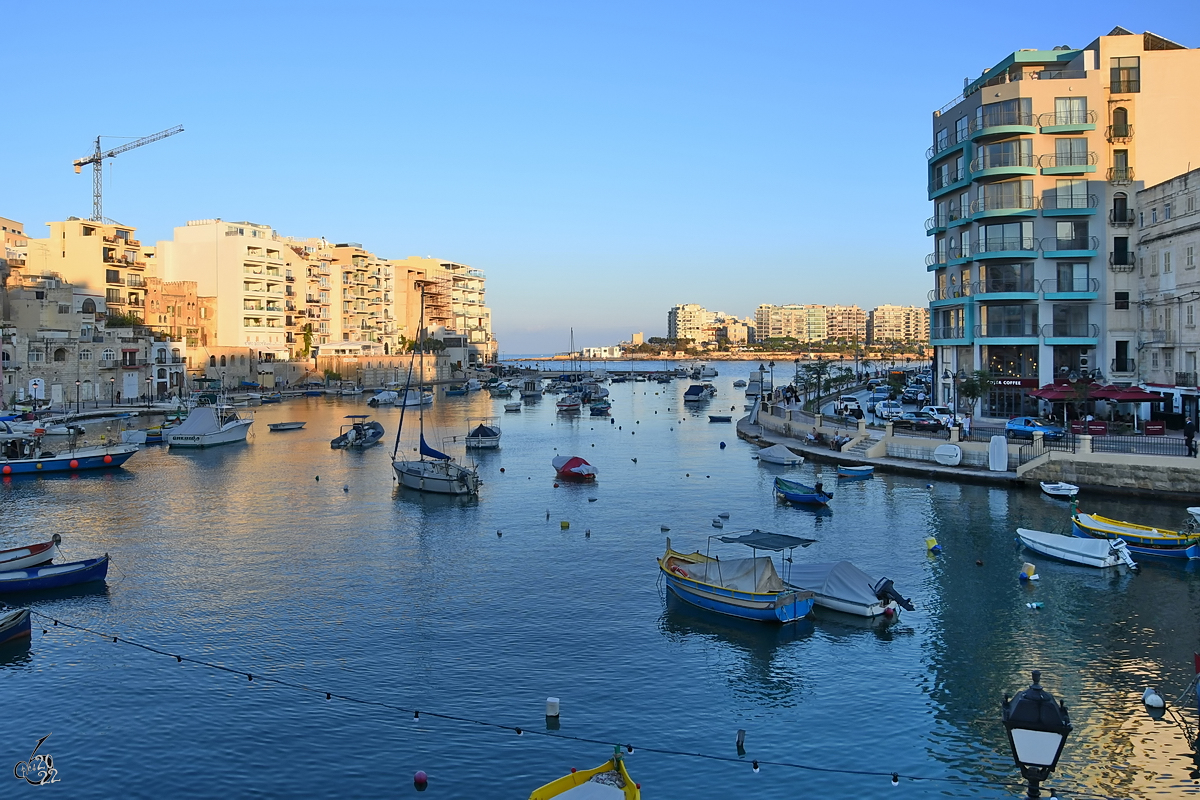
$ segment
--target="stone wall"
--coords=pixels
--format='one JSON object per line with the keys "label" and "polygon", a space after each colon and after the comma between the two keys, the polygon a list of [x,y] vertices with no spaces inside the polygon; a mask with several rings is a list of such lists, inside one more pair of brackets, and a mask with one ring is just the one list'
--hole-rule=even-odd
{"label": "stone wall", "polygon": [[1139,493],[1158,494],[1200,495],[1200,460],[1180,457],[1135,455],[1131,454],[1078,454],[1050,451],[1048,460],[1024,472],[1021,477],[1030,481],[1064,481],[1084,487],[1101,487]]}

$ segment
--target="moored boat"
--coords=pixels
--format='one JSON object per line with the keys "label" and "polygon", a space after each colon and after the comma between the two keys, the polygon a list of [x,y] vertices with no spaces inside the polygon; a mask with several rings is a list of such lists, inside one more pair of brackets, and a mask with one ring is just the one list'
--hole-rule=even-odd
{"label": "moored boat", "polygon": [[760,449],[756,454],[759,460],[764,462],[782,465],[798,465],[803,463],[803,457],[797,454],[782,444],[778,444],[766,448]]}
{"label": "moored boat", "polygon": [[342,425],[340,435],[331,440],[330,445],[332,449],[363,449],[377,444],[384,436],[383,426],[377,421],[370,420],[368,415],[346,415],[346,419],[352,420],[349,424]]}
{"label": "moored boat", "polygon": [[576,413],[580,411],[582,406],[582,399],[578,393],[570,392],[565,395],[556,402],[557,410],[562,413]]}
{"label": "moored boat", "polygon": [[445,396],[464,396],[467,394],[467,390],[462,384],[450,384],[444,390]]}
{"label": "moored boat", "polygon": [[873,476],[874,467],[870,465],[856,466],[838,464],[837,469],[837,474],[839,478],[862,478]]}
{"label": "moored boat", "polygon": [[33,434],[0,433],[0,476],[68,471],[73,472],[83,470],[119,467],[140,449],[137,444],[121,443],[76,447],[77,437],[73,436],[52,451],[48,449],[41,435]]}
{"label": "moored boat", "polygon": [[723,559],[700,553],[684,554],[673,550],[668,537],[664,556],[658,559],[659,568],[669,590],[685,602],[719,613],[740,618],[766,622],[789,623],[803,618],[812,610],[814,593],[791,586],[780,575],[771,556],[758,556],[757,551],[762,550],[790,554],[785,558],[781,555],[781,564],[790,577],[793,566],[790,553],[797,547],[807,547],[814,540],[755,530],[735,536],[709,536],[710,550],[713,538],[728,543],[738,543],[753,548],[751,558]]}
{"label": "moored boat", "polygon": [[471,448],[489,449],[499,448],[500,444],[501,432],[497,418],[487,418],[480,420],[468,420],[468,431],[465,441],[466,447]]}
{"label": "moored boat", "polygon": [[166,432],[163,437],[169,447],[195,447],[202,448],[237,442],[245,441],[253,420],[240,417],[233,406],[225,404],[203,405],[193,409],[180,425]]}
{"label": "moored boat", "polygon": [[392,405],[396,403],[399,398],[398,392],[391,390],[381,390],[367,400],[367,404],[373,407],[377,407],[381,405]]}
{"label": "moored boat", "polygon": [[1041,491],[1045,494],[1052,497],[1063,499],[1070,499],[1075,497],[1078,493],[1079,487],[1069,483],[1061,482],[1046,482],[1040,482]]}
{"label": "moored boat", "polygon": [[606,397],[591,402],[589,405],[589,411],[591,416],[601,416],[610,414],[612,406],[611,401]]}
{"label": "moored boat", "polygon": [[552,459],[552,464],[556,471],[556,475],[559,479],[582,482],[594,481],[598,473],[596,468],[580,457],[574,456],[559,456]]}
{"label": "moored boat", "polygon": [[709,421],[712,423],[728,423],[732,421],[732,415],[709,415]]}
{"label": "moored boat", "polygon": [[31,636],[30,609],[0,610],[0,646]]}
{"label": "moored boat", "polygon": [[9,571],[38,566],[49,563],[60,554],[57,546],[61,541],[61,536],[55,532],[50,541],[35,544],[22,547],[0,550],[0,571]]}
{"label": "moored boat", "polygon": [[627,771],[618,746],[612,759],[593,769],[575,770],[560,778],[533,791],[528,800],[550,800],[554,798],[565,798],[569,800],[641,800],[640,785],[634,782]]}
{"label": "moored boat", "polygon": [[48,565],[0,572],[0,594],[27,591],[60,588],[106,578],[109,557],[106,553],[103,557],[54,565]]}
{"label": "moored boat", "polygon": [[1200,559],[1200,534],[1178,532],[1123,522],[1092,514],[1077,512],[1072,515],[1073,533],[1082,538],[1110,539],[1116,537],[1123,539],[1130,551],[1141,555],[1173,558]]}
{"label": "moored boat", "polygon": [[793,565],[789,585],[813,592],[816,606],[862,617],[893,616],[901,609],[914,610],[912,603],[897,592],[891,580],[885,577],[876,581],[849,561]]}
{"label": "moored boat", "polygon": [[774,483],[775,492],[781,497],[790,502],[809,505],[826,505],[833,497],[833,493],[825,491],[822,483],[818,481],[815,486],[809,486],[798,482],[785,480],[776,476]]}
{"label": "moored boat", "polygon": [[305,425],[307,421],[289,421],[285,422],[273,423],[267,424],[270,431],[277,432],[302,429]]}
{"label": "moored boat", "polygon": [[747,387],[747,381],[742,379],[738,379],[732,384],[736,388],[743,388]]}
{"label": "moored boat", "polygon": [[283,399],[282,393],[277,392],[261,395],[260,402],[262,404],[274,404],[281,403]]}
{"label": "moored boat", "polygon": [[509,413],[520,412],[522,409],[522,403],[519,401],[515,401],[513,402],[505,403],[504,405],[505,411]]}
{"label": "moored boat", "polygon": [[1075,536],[1069,536],[1022,528],[1017,528],[1017,535],[1025,547],[1035,552],[1067,562],[1100,568],[1113,567],[1123,563],[1136,570],[1137,566],[1129,555],[1126,543],[1121,538],[1107,539],[1085,539]]}

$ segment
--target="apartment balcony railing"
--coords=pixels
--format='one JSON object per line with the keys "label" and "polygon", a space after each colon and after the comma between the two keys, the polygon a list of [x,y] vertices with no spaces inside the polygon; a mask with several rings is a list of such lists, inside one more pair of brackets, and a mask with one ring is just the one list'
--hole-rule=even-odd
{"label": "apartment balcony railing", "polygon": [[1098,196],[1094,194],[1080,195],[1076,194],[1066,195],[1051,194],[1041,198],[1041,206],[1043,210],[1049,211],[1083,209],[1091,209],[1098,207]]}
{"label": "apartment balcony railing", "polygon": [[929,191],[936,191],[961,181],[967,176],[965,170],[949,170],[944,173],[940,171],[936,172],[929,185]]}
{"label": "apartment balcony railing", "polygon": [[1165,343],[1167,340],[1169,331],[1165,329],[1151,329],[1149,339],[1152,343]]}
{"label": "apartment balcony railing", "polygon": [[937,252],[926,255],[925,264],[928,267],[938,265],[943,265],[947,263],[948,257],[946,252]]}
{"label": "apartment balcony railing", "polygon": [[110,236],[106,235],[102,236],[102,240],[107,243],[116,244],[120,243],[121,241],[118,237],[114,235]]}
{"label": "apartment balcony railing", "polygon": [[1037,121],[1038,127],[1074,126],[1095,124],[1097,117],[1096,112],[1092,110],[1070,110],[1049,112],[1038,115]]}
{"label": "apartment balcony railing", "polygon": [[1113,209],[1109,211],[1109,222],[1114,225],[1119,226],[1132,226],[1136,220],[1136,213],[1131,209],[1119,210]]}
{"label": "apartment balcony railing", "polygon": [[1107,170],[1107,181],[1116,185],[1124,185],[1132,183],[1134,179],[1134,170],[1129,167],[1112,167]]}
{"label": "apartment balcony railing", "polygon": [[1140,79],[1132,80],[1120,80],[1112,81],[1110,85],[1110,92],[1115,94],[1118,93],[1140,93]]}
{"label": "apartment balcony railing", "polygon": [[127,302],[125,296],[114,294],[106,296],[106,305],[123,305]]}
{"label": "apartment balcony railing", "polygon": [[1031,237],[1018,237],[1016,238],[990,239],[973,243],[973,251],[977,254],[982,254],[1000,252],[1017,252],[1021,251],[1036,252],[1038,248],[1038,239]]}
{"label": "apartment balcony railing", "polygon": [[1018,279],[991,278],[971,283],[971,290],[974,294],[981,295],[1000,293],[1034,293],[1038,291],[1037,284],[1031,276]]}
{"label": "apartment balcony railing", "polygon": [[1091,323],[1053,323],[1042,326],[1041,335],[1046,338],[1097,338],[1099,334],[1099,326]]}
{"label": "apartment balcony railing", "polygon": [[144,305],[141,299],[131,297],[128,301],[128,305],[135,307],[141,307]]}
{"label": "apartment balcony railing", "polygon": [[1041,207],[1042,203],[1040,198],[1032,195],[1012,196],[989,197],[978,199],[971,202],[970,211],[972,215],[988,211],[1008,211],[1035,210]]}
{"label": "apartment balcony railing", "polygon": [[982,133],[992,128],[1014,126],[1035,127],[1037,117],[1030,112],[1012,111],[1010,112],[998,112],[986,113],[981,117],[971,120],[968,131],[972,134]]}
{"label": "apartment balcony railing", "polygon": [[1175,385],[1178,386],[1193,387],[1197,385],[1196,376],[1196,372],[1175,372]]}
{"label": "apartment balcony railing", "polygon": [[1020,338],[1037,338],[1039,334],[1039,328],[1035,323],[1031,322],[1007,322],[991,323],[984,325],[975,325],[974,334],[976,338],[997,338],[1001,337]]}
{"label": "apartment balcony railing", "polygon": [[144,287],[146,284],[144,279],[140,276],[130,276],[125,280],[125,285],[131,287]]}
{"label": "apartment balcony railing", "polygon": [[1136,264],[1136,255],[1131,251],[1122,252],[1118,251],[1109,254],[1110,269],[1115,272],[1132,272]]}
{"label": "apartment balcony railing", "polygon": [[135,239],[129,239],[125,241],[126,246],[133,247],[140,247],[140,241]]}
{"label": "apartment balcony railing", "polygon": [[[967,139],[965,131],[963,136],[957,136],[953,131],[947,131],[946,138],[935,142],[926,152],[926,158],[930,159],[964,141]],[[477,270],[468,270],[468,274],[477,277],[485,277]]]}
{"label": "apartment balcony railing", "polygon": [[982,155],[970,161],[970,171],[974,173],[985,170],[1007,168],[1016,168],[1021,167],[1034,168],[1038,167],[1038,157],[1030,153],[1003,153],[993,156]]}
{"label": "apartment balcony railing", "polygon": [[1114,143],[1121,143],[1130,141],[1133,137],[1133,126],[1128,124],[1122,125],[1111,125],[1106,128],[1105,136],[1108,141]]}
{"label": "apartment balcony railing", "polygon": [[1062,279],[1052,278],[1040,281],[1040,291],[1047,293],[1095,293],[1099,291],[1099,280],[1095,278],[1072,278]]}
{"label": "apartment balcony railing", "polygon": [[1093,152],[1061,154],[1055,153],[1038,156],[1038,165],[1042,168],[1058,168],[1095,166],[1097,162],[1097,154]]}
{"label": "apartment balcony railing", "polygon": [[1099,245],[1098,237],[1078,237],[1065,239],[1048,237],[1042,240],[1042,250],[1047,251],[1096,251]]}
{"label": "apartment balcony railing", "polygon": [[1115,358],[1111,361],[1110,368],[1110,373],[1127,374],[1136,373],[1137,369],[1135,359],[1130,358],[1120,359]]}

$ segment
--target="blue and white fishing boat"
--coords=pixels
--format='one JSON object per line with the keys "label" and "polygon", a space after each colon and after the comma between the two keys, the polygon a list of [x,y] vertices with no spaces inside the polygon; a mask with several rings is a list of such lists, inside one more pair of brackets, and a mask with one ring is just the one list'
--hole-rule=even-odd
{"label": "blue and white fishing boat", "polygon": [[30,609],[6,609],[0,611],[0,645],[6,644],[31,637]]}
{"label": "blue and white fishing boat", "polygon": [[1185,533],[1119,521],[1093,514],[1086,514],[1076,510],[1072,516],[1072,529],[1074,534],[1082,538],[1108,539],[1117,538],[1124,540],[1129,551],[1145,556],[1169,558],[1200,559],[1200,533]]}
{"label": "blue and white fishing boat", "polygon": [[833,497],[833,493],[824,491],[823,483],[818,481],[815,486],[809,486],[798,482],[790,481],[776,477],[774,483],[776,493],[784,499],[795,503],[811,505],[827,505]]}
{"label": "blue and white fishing boat", "polygon": [[837,467],[837,474],[839,478],[864,478],[873,476],[874,467],[870,465],[860,466],[852,466],[839,464]]}
{"label": "blue and white fishing boat", "polygon": [[450,384],[444,390],[445,396],[464,396],[467,394],[467,390],[462,384]]}
{"label": "blue and white fishing boat", "polygon": [[[792,552],[798,547],[806,547],[815,540],[755,530],[740,534],[708,536],[710,551],[713,539],[750,546],[753,554],[750,558],[721,559],[697,552],[685,554],[672,550],[670,537],[666,543],[666,552],[658,561],[661,577],[665,580],[667,589],[685,602],[714,612],[744,619],[778,623],[794,622],[807,616],[812,609],[814,596],[812,592],[789,586],[787,581],[792,565]],[[781,553],[781,566],[785,574],[781,577],[771,557],[758,555],[758,550]]]}
{"label": "blue and white fishing boat", "polygon": [[77,446],[78,436],[73,434],[65,441],[50,448],[45,445],[42,435],[8,432],[4,423],[0,423],[0,476],[57,472],[73,472],[85,470],[119,467],[140,449],[136,444],[115,442],[96,446]]}
{"label": "blue and white fishing boat", "polygon": [[106,554],[100,558],[87,559],[82,561],[33,567],[20,570],[0,572],[0,594],[28,591],[60,588],[93,581],[102,580],[106,577],[110,557]]}

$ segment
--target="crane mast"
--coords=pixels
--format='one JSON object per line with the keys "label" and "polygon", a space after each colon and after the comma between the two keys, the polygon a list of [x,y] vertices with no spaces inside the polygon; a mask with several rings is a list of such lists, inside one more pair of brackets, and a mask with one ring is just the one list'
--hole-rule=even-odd
{"label": "crane mast", "polygon": [[74,161],[73,164],[76,174],[80,174],[82,167],[89,164],[93,165],[93,215],[91,220],[103,223],[102,206],[103,176],[103,160],[168,137],[183,132],[183,125],[178,125],[166,130],[129,142],[106,151],[102,149],[100,136],[96,136],[94,153],[87,157]]}

